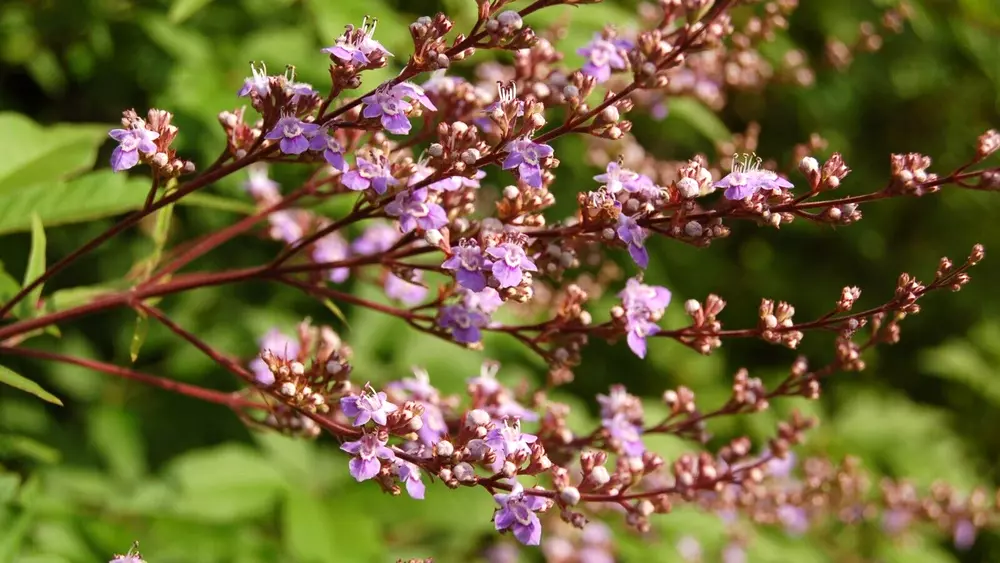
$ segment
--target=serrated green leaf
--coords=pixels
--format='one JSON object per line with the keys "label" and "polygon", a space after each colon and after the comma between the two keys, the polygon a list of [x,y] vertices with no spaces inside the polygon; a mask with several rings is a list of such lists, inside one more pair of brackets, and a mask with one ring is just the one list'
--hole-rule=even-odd
{"label": "serrated green leaf", "polygon": [[718,116],[702,103],[692,98],[678,98],[668,99],[669,114],[666,120],[678,119],[687,123],[707,138],[715,142],[720,142],[731,138],[731,133]]}
{"label": "serrated green leaf", "polygon": [[19,190],[25,186],[62,180],[91,168],[95,161],[98,149],[107,137],[109,128],[105,126],[86,124],[60,125],[44,128],[23,115],[3,111],[0,115],[0,143],[4,156],[0,161],[0,195]]}
{"label": "serrated green leaf", "polygon": [[[31,216],[31,248],[22,286],[26,286],[42,275],[46,269],[46,237],[43,225],[38,215],[34,213]],[[40,299],[44,284],[39,284],[20,301],[17,307],[17,316],[21,318],[34,317]]]}
{"label": "serrated green leaf", "polygon": [[149,325],[148,316],[145,312],[139,311],[137,315],[132,337],[130,343],[130,358],[132,363],[135,363],[139,355],[141,348],[145,341],[148,334]]}
{"label": "serrated green leaf", "polygon": [[168,19],[171,23],[176,24],[181,23],[209,4],[212,0],[174,0],[168,13]]}
{"label": "serrated green leaf", "polygon": [[0,365],[0,382],[31,394],[47,402],[62,406],[64,405],[59,399],[44,389],[36,383],[20,375],[4,366]]}
{"label": "serrated green leaf", "polygon": [[123,213],[140,208],[146,199],[148,181],[105,169],[90,173],[68,181],[55,180],[21,187],[16,190],[0,191],[0,234],[29,230],[31,213],[37,213],[46,227],[90,221]]}

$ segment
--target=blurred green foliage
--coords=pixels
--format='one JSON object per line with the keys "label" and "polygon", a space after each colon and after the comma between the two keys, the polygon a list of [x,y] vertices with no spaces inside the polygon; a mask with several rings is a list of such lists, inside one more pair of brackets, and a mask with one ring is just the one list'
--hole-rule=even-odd
{"label": "blurred green foliage", "polygon": [[[4,364],[63,400],[60,408],[8,387],[0,388],[0,562],[102,562],[137,539],[150,562],[365,562],[429,556],[448,562],[473,560],[491,540],[491,499],[482,491],[430,486],[425,503],[382,495],[374,484],[356,485],[332,440],[309,443],[249,431],[225,409],[75,368],[4,358]],[[223,141],[216,114],[241,104],[234,96],[252,60],[295,65],[300,79],[321,86],[327,73],[323,47],[366,14],[379,16],[379,36],[400,63],[409,51],[408,22],[443,8],[466,30],[476,16],[473,0],[242,0],[236,1],[16,0],[0,5],[0,256],[0,301],[15,291],[24,271],[54,260],[108,227],[110,215],[140,206],[146,192],[141,176],[110,175],[105,163],[111,148],[104,135],[125,108],[163,107],[175,113],[181,153],[203,164],[213,160]],[[939,477],[964,488],[1000,481],[1000,302],[994,297],[1000,266],[988,253],[1000,239],[1000,201],[986,194],[946,190],[942,195],[868,205],[861,223],[839,230],[797,223],[777,231],[738,224],[732,236],[703,251],[657,241],[647,278],[673,288],[676,304],[715,293],[729,300],[725,321],[732,327],[753,325],[760,297],[792,301],[801,320],[825,314],[846,284],[863,288],[862,305],[883,303],[903,270],[928,279],[941,255],[963,258],[975,241],[987,244],[987,257],[963,292],[928,296],[922,313],[905,321],[901,344],[868,354],[868,371],[832,378],[819,404],[782,400],[772,412],[711,423],[718,442],[741,433],[764,439],[778,418],[796,407],[818,415],[822,422],[800,454],[859,455],[873,472],[928,484]],[[753,120],[763,125],[761,153],[787,162],[794,144],[820,132],[855,170],[841,188],[843,194],[869,192],[886,182],[889,152],[919,151],[935,157],[934,171],[947,171],[972,154],[975,136],[1000,123],[1000,8],[992,0],[910,1],[916,15],[902,35],[888,37],[880,53],[860,56],[843,74],[823,65],[823,37],[852,40],[860,21],[877,19],[885,0],[803,3],[791,26],[764,54],[774,59],[790,44],[803,48],[819,71],[814,87],[772,86],[762,93],[734,95],[721,120],[686,100],[673,101],[671,116],[661,123],[636,116],[635,133],[657,156],[680,159],[711,148],[720,126],[739,133]],[[526,351],[501,336],[486,339],[486,354],[466,351],[409,330],[398,320],[346,307],[348,326],[321,305],[287,289],[253,283],[170,296],[162,305],[175,320],[218,348],[250,358],[260,335],[274,324],[288,331],[305,316],[336,326],[355,351],[356,376],[379,383],[406,376],[410,365],[423,365],[445,392],[459,392],[485,356],[501,360],[505,382],[540,381],[545,371]],[[593,343],[574,382],[556,395],[574,406],[579,430],[593,426],[594,394],[619,381],[650,398],[650,414],[662,389],[687,384],[709,405],[724,402],[734,370],[743,365],[772,384],[781,378],[796,354],[757,342],[731,342],[710,358],[698,357],[677,344],[659,342],[642,363],[623,347]],[[941,563],[958,560],[947,538],[915,536],[899,545],[880,538],[876,526],[793,537],[762,529],[750,547],[750,561],[847,561],[856,554],[878,561]],[[121,237],[46,285],[55,307],[68,306],[114,283],[156,248],[152,223]],[[135,319],[122,310],[83,319],[31,340],[30,346],[129,364]],[[657,520],[652,538],[618,534],[623,561],[675,560],[674,544],[685,533],[697,536],[714,559],[724,540],[718,519],[684,510]],[[137,363],[140,369],[223,390],[234,386],[207,358],[152,323]],[[235,177],[176,210],[170,239],[176,242],[230,223],[249,208]],[[529,23],[572,22],[562,45],[570,55],[606,22],[634,26],[634,1],[541,11]],[[566,206],[595,170],[570,156],[582,146],[567,138],[556,145],[562,162],[556,187]],[[259,264],[277,251],[271,242],[243,240],[198,262],[198,268]],[[1000,561],[1000,541],[986,534],[964,560]],[[818,363],[831,357],[830,338],[808,334],[802,350]],[[650,440],[668,457],[695,447],[666,436]],[[301,177],[301,170],[275,170],[286,185]],[[390,76],[398,66],[369,75],[366,88]],[[675,304],[665,323],[684,322]],[[33,212],[45,228],[32,228]]]}

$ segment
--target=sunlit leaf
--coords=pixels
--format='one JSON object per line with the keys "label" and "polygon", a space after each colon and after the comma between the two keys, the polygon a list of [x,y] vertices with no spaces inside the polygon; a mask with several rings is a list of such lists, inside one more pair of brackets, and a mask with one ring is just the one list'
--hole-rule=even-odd
{"label": "sunlit leaf", "polygon": [[[46,271],[46,251],[47,247],[45,231],[41,221],[36,213],[31,213],[31,248],[22,286],[26,286],[40,277]],[[17,307],[17,315],[22,318],[34,317],[44,284],[39,284],[26,295],[19,303]]]}
{"label": "sunlit leaf", "polygon": [[59,399],[44,389],[36,383],[18,374],[4,366],[0,365],[0,382],[31,394],[47,402],[62,406],[64,405]]}
{"label": "sunlit leaf", "polygon": [[168,20],[174,24],[181,23],[192,16],[200,10],[207,6],[212,0],[174,0],[167,15]]}
{"label": "sunlit leaf", "polygon": [[[105,142],[110,128],[106,126],[84,124],[62,125],[44,128],[23,115],[9,112],[0,112],[0,145],[4,155],[0,162],[0,197],[27,186],[62,180],[92,167],[99,147]],[[1,210],[4,204],[0,203]]]}

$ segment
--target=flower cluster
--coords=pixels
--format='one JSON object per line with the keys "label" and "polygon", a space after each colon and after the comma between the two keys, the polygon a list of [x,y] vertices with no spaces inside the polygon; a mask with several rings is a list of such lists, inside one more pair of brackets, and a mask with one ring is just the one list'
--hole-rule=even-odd
{"label": "flower cluster", "polygon": [[[146,205],[105,236],[111,236],[239,169],[249,171],[243,188],[256,202],[246,217],[224,229],[179,247],[131,288],[65,311],[39,307],[36,316],[0,326],[2,350],[40,355],[17,346],[25,335],[62,320],[125,305],[158,319],[246,384],[244,391],[228,393],[165,382],[159,385],[230,407],[248,424],[308,438],[326,432],[339,439],[352,478],[421,500],[433,480],[449,488],[477,487],[494,498],[493,526],[523,545],[541,545],[545,530],[564,524],[580,535],[553,535],[545,549],[552,561],[612,561],[615,549],[604,528],[588,519],[618,512],[628,526],[645,534],[652,518],[688,502],[730,523],[741,517],[805,535],[833,515],[845,524],[878,519],[887,533],[901,533],[917,522],[932,523],[967,548],[981,529],[1000,523],[1000,502],[981,489],[965,496],[943,485],[926,494],[905,482],[885,482],[876,502],[856,462],[798,461],[792,451],[815,423],[797,412],[775,425],[773,437],[757,444],[745,437],[710,445],[707,422],[717,417],[762,412],[781,397],[819,398],[822,379],[840,371],[861,371],[868,347],[899,341],[901,320],[920,311],[917,301],[933,290],[960,290],[985,252],[978,244],[964,261],[941,260],[931,281],[900,275],[891,301],[855,311],[861,290],[847,285],[828,315],[801,322],[792,303],[763,299],[751,326],[722,329],[723,298],[687,298],[678,314],[664,319],[674,293],[657,283],[655,238],[703,247],[731,234],[730,224],[745,219],[773,229],[794,221],[846,226],[861,219],[861,205],[898,196],[922,196],[953,187],[993,191],[1000,185],[1000,169],[983,164],[1000,146],[995,130],[980,137],[968,162],[953,171],[930,172],[932,158],[918,153],[892,155],[885,190],[839,199],[831,195],[851,173],[841,153],[817,160],[826,143],[818,137],[795,149],[795,162],[783,164],[756,156],[760,126],[718,144],[716,152],[667,161],[641,148],[627,116],[638,107],[663,118],[668,98],[694,97],[713,109],[722,108],[730,91],[755,89],[777,75],[805,84],[813,79],[802,53],[788,52],[777,70],[755,49],[786,24],[796,2],[774,1],[734,18],[732,0],[644,4],[646,26],[626,33],[606,28],[578,51],[585,61],[574,69],[551,42],[559,33],[537,33],[524,19],[537,9],[591,1],[555,0],[534,3],[520,12],[500,9],[506,2],[481,2],[471,32],[451,34],[454,23],[445,14],[419,18],[409,28],[414,50],[395,77],[353,98],[366,72],[386,66],[391,53],[374,38],[375,19],[348,28],[329,48],[329,89],[295,81],[294,67],[277,76],[255,63],[239,91],[260,118],[249,118],[245,108],[219,113],[227,144],[220,160],[183,184],[174,180],[195,170],[170,147],[178,132],[168,111],[123,112],[122,128],[112,129],[114,172],[148,164],[155,175]],[[509,385],[498,378],[498,363],[486,362],[461,395],[446,395],[419,369],[397,381],[352,381],[351,350],[331,328],[301,323],[293,337],[272,329],[257,343],[258,356],[245,365],[201,341],[147,302],[193,288],[248,280],[273,282],[313,297],[341,316],[340,303],[391,315],[424,334],[479,351],[488,332],[521,344],[550,370],[547,386]],[[707,355],[737,336],[794,349],[813,330],[833,334],[833,361],[820,367],[798,357],[784,380],[772,386],[743,368],[734,374],[730,396],[715,409],[698,404],[691,388],[667,389],[655,409],[618,384],[592,402],[597,417],[576,416],[551,388],[571,380],[590,341],[621,341],[641,360],[660,337]],[[273,261],[231,270],[173,274],[220,246],[266,223],[265,237],[283,243]],[[577,206],[558,206],[558,154],[592,164],[598,188],[571,189]],[[513,53],[459,77],[450,66],[491,48]],[[656,434],[691,440],[698,446],[667,461],[654,448]],[[67,263],[58,263],[0,308],[0,319]],[[718,559],[743,560],[749,539],[735,532]],[[685,538],[677,546],[684,560],[704,558],[697,540]],[[305,178],[296,188],[283,189],[267,166],[278,167],[276,178]],[[559,142],[570,133],[583,137],[576,155]],[[788,172],[801,174],[807,184],[794,195]],[[369,283],[381,288],[375,297],[351,290]],[[626,249],[634,265],[605,259]],[[116,367],[89,361],[87,365],[121,376]],[[832,49],[842,67],[852,53]],[[308,168],[309,174],[284,174],[291,167]],[[863,39],[870,48],[876,35],[870,28]],[[118,563],[142,561],[131,552]]]}

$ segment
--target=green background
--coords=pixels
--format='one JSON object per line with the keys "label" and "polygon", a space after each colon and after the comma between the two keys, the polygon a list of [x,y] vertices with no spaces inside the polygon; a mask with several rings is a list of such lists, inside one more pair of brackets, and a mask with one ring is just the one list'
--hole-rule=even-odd
{"label": "green background", "polygon": [[[426,502],[383,495],[373,483],[354,484],[333,440],[310,443],[248,431],[228,410],[75,368],[4,358],[4,365],[38,382],[65,401],[62,409],[3,386],[0,397],[0,562],[103,562],[138,539],[149,562],[361,562],[432,556],[443,562],[474,560],[497,537],[491,530],[492,501],[484,491],[429,486]],[[174,147],[203,166],[215,158],[223,139],[216,115],[243,102],[234,97],[253,60],[266,60],[272,72],[294,63],[301,79],[322,89],[327,65],[319,50],[368,13],[379,18],[378,38],[402,61],[410,50],[407,23],[443,8],[466,30],[476,16],[473,0],[340,2],[332,0],[13,1],[0,6],[0,189],[0,258],[11,277],[21,279],[29,257],[31,212],[44,219],[50,263],[109,226],[108,214],[136,207],[145,195],[141,168],[130,178],[108,173],[106,132],[128,107],[172,110],[181,133]],[[761,440],[772,434],[775,421],[797,406],[822,420],[799,455],[858,455],[875,474],[911,478],[923,486],[942,478],[962,488],[997,485],[1000,454],[1000,301],[995,299],[1000,201],[989,194],[947,190],[939,195],[867,205],[861,223],[837,229],[798,222],[778,230],[737,223],[732,236],[700,251],[669,241],[652,241],[648,280],[672,288],[675,300],[663,324],[681,326],[683,300],[718,293],[730,302],[722,319],[731,328],[753,326],[760,297],[791,301],[801,321],[829,311],[845,284],[863,288],[862,308],[887,302],[901,271],[929,280],[941,255],[961,261],[975,242],[987,244],[987,260],[972,272],[973,283],[960,293],[938,292],[923,300],[923,313],[904,321],[902,343],[867,354],[868,370],[831,379],[819,403],[783,399],[769,413],[712,422],[717,442],[742,433]],[[818,72],[815,86],[774,85],[759,93],[735,94],[722,114],[677,111],[662,122],[634,115],[636,136],[660,158],[682,158],[714,148],[709,134],[721,125],[736,133],[755,120],[764,128],[759,152],[787,164],[794,144],[820,132],[853,170],[838,195],[869,193],[885,185],[889,153],[915,151],[934,156],[933,172],[945,173],[972,155],[976,136],[1000,123],[1000,6],[990,0],[918,1],[904,34],[888,37],[880,53],[860,55],[845,73],[823,63],[824,37],[852,40],[861,21],[876,21],[887,1],[805,2],[764,56],[777,58],[791,44],[805,50]],[[542,381],[545,368],[508,338],[486,338],[486,353],[470,352],[409,330],[397,320],[345,306],[349,325],[291,289],[251,283],[169,297],[161,305],[174,319],[219,349],[251,358],[259,336],[273,325],[290,332],[304,316],[335,326],[354,349],[356,376],[379,384],[409,375],[409,365],[423,365],[441,390],[459,393],[485,357],[501,360],[504,382]],[[643,363],[621,345],[591,344],[574,381],[556,395],[574,406],[573,422],[581,432],[595,425],[593,396],[617,381],[650,398],[651,417],[661,390],[687,384],[707,408],[725,401],[732,375],[742,365],[772,385],[783,378],[796,352],[752,341],[729,342],[710,358],[698,356],[679,345],[657,341]],[[955,554],[947,537],[919,532],[898,543],[880,537],[877,524],[846,529],[827,525],[800,539],[776,530],[757,530],[749,561],[1000,561],[1000,540],[985,533],[969,553]],[[29,345],[128,365],[134,316],[116,310],[63,326],[61,337],[39,335]],[[623,530],[616,535],[622,561],[674,561],[674,544],[685,533],[701,538],[710,561],[725,542],[718,519],[681,511],[654,519],[654,533],[645,539]],[[136,368],[219,389],[234,389],[233,379],[166,330],[152,325]],[[152,250],[151,223],[116,240],[47,284],[47,292],[116,280]],[[177,242],[231,223],[249,206],[237,176],[221,182],[208,197],[177,209],[170,238]],[[545,10],[527,20],[535,25],[573,18],[562,46],[570,65],[581,61],[573,52],[607,21],[634,26],[634,2]],[[554,145],[561,162],[555,189],[563,215],[598,170],[569,156],[583,148],[579,139],[562,139]],[[244,237],[194,265],[205,270],[261,263],[278,252],[273,242]],[[831,335],[808,334],[802,348],[818,365],[832,357]],[[667,438],[649,440],[668,458],[695,446]],[[286,187],[302,177],[302,170],[278,168],[274,174]],[[91,124],[43,131],[16,113],[43,124]],[[369,74],[366,88],[390,76],[389,69]],[[603,298],[591,310],[600,319],[612,302]],[[524,561],[540,560],[538,550],[524,550]],[[492,169],[487,185],[507,181]]]}

